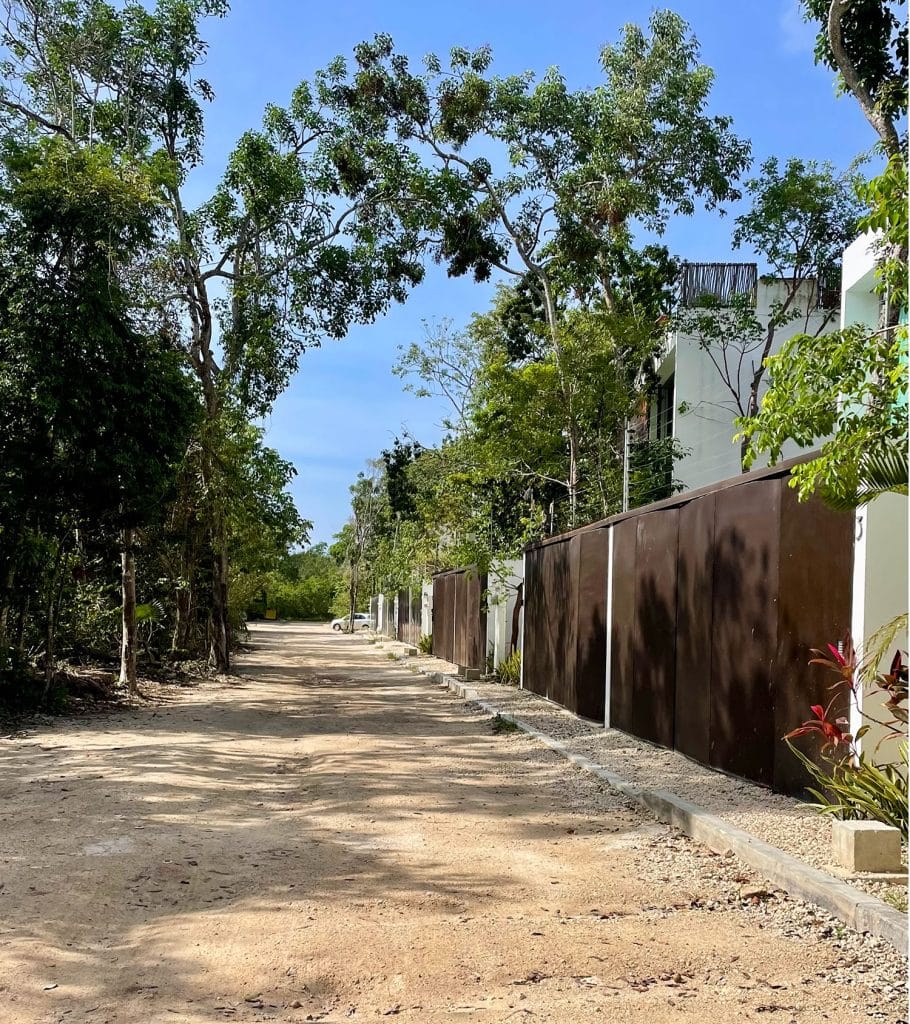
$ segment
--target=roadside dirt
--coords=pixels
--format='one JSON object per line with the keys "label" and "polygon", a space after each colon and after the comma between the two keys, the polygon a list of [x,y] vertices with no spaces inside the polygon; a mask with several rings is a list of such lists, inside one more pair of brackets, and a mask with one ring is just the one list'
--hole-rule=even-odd
{"label": "roadside dirt", "polygon": [[905,1004],[897,987],[889,991],[862,960],[844,966],[843,948],[823,937],[786,937],[750,905],[767,901],[761,889],[744,899],[728,867],[650,819],[524,736],[493,735],[488,721],[356,639],[317,626],[270,625],[257,628],[237,679],[180,692],[174,703],[59,723],[23,738],[0,740],[0,1020],[3,1024],[254,1021],[558,1022],[795,1022],[902,1020]]}

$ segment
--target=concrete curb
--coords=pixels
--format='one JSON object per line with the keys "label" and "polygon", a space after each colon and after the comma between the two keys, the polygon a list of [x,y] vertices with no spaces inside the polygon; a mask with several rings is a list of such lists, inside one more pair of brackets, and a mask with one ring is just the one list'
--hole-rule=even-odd
{"label": "concrete curb", "polygon": [[667,791],[647,789],[629,783],[584,755],[571,751],[562,743],[488,701],[479,698],[477,690],[460,679],[437,672],[417,669],[432,682],[439,684],[490,714],[500,716],[582,769],[596,776],[613,788],[642,806],[660,820],[669,823],[716,853],[731,851],[743,862],[791,896],[812,903],[835,916],[856,931],[869,933],[885,940],[906,956],[908,947],[908,918],[906,914],[871,896],[732,825],[716,815]]}

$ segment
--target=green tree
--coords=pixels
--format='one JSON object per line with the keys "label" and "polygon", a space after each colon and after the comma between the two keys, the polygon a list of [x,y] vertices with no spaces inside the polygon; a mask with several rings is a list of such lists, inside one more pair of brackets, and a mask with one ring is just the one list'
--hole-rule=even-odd
{"label": "green tree", "polygon": [[[574,396],[563,371],[562,313],[573,294],[601,304],[616,313],[616,287],[635,260],[629,252],[635,224],[660,233],[671,215],[693,213],[699,200],[710,208],[739,196],[733,181],[748,163],[748,146],[730,131],[730,119],[705,113],[714,73],[698,61],[698,45],[679,16],[657,11],[650,20],[650,36],[634,25],[626,26],[621,41],[600,53],[606,83],[593,89],[570,92],[555,68],[536,84],[530,75],[499,77],[489,74],[492,58],[489,50],[453,49],[447,70],[435,56],[426,57],[426,74],[415,75],[386,35],[356,47],[352,74],[341,61],[332,67],[326,98],[334,107],[382,130],[389,124],[425,167],[411,187],[432,237],[434,255],[456,275],[470,271],[481,281],[497,269],[521,282],[540,309],[563,394],[561,418],[569,452],[568,488],[572,522],[575,518],[579,483],[579,424]],[[501,167],[493,166],[494,148]]]}
{"label": "green tree", "polygon": [[[0,96],[7,123],[22,131],[58,135],[73,144],[111,144],[120,151],[146,155],[159,169],[160,247],[141,269],[151,276],[155,310],[177,330],[201,390],[204,418],[196,454],[203,487],[210,493],[218,482],[217,455],[208,444],[221,433],[217,420],[233,402],[254,416],[263,414],[286,383],[302,350],[326,337],[342,337],[351,323],[371,321],[422,277],[419,234],[401,197],[409,178],[411,156],[368,119],[328,117],[326,95],[331,74],[317,75],[315,90],[302,82],[286,108],[269,106],[261,129],[248,131],[239,139],[213,197],[194,210],[185,200],[187,174],[200,162],[204,135],[203,103],[213,97],[209,84],[195,74],[207,51],[198,29],[202,18],[225,14],[225,0],[161,0],[151,12],[135,1],[118,7],[94,0],[53,0],[40,4],[9,0],[3,40],[12,57],[5,68],[9,82]],[[218,669],[229,667],[228,581],[230,576],[226,529],[217,512],[225,503],[212,501],[203,529],[210,560],[206,573],[189,563],[200,548],[185,552],[183,579],[192,587],[198,577],[210,577],[211,657]]]}
{"label": "green tree", "polygon": [[752,456],[767,451],[773,461],[780,456],[783,441],[792,438],[805,447],[823,439],[819,457],[795,468],[792,481],[802,499],[817,491],[836,507],[851,508],[891,489],[906,494],[908,472],[907,375],[907,327],[899,321],[907,309],[908,182],[905,139],[901,140],[897,126],[907,109],[907,25],[899,14],[905,5],[866,0],[847,3],[843,0],[805,0],[808,14],[823,21],[815,55],[839,72],[841,85],[856,98],[889,158],[884,172],[858,190],[868,209],[857,228],[879,234],[879,261],[876,273],[881,312],[878,326],[853,325],[820,339],[796,335],[768,365],[772,383],[760,411],[740,424]]}
{"label": "green tree", "polygon": [[149,244],[154,213],[150,181],[142,165],[120,163],[106,146],[75,150],[64,140],[54,139],[19,145],[8,139],[2,155],[0,201],[3,232],[0,249],[0,465],[0,662],[8,651],[7,621],[15,593],[24,601],[30,582],[22,577],[37,542],[54,565],[44,582],[44,662],[47,681],[53,671],[57,625],[66,561],[85,533],[120,535],[123,549],[123,681],[135,686],[135,586],[132,536],[136,529],[160,520],[163,502],[174,481],[174,469],[194,422],[195,397],[168,336],[141,331],[141,315],[124,289],[119,269]]}
{"label": "green tree", "polygon": [[908,43],[905,1],[899,0],[802,0],[807,20],[819,22],[815,54],[817,63],[823,63],[837,73],[841,88],[855,97],[864,115],[878,136],[884,152],[889,159],[900,154],[906,155],[906,136],[901,140],[899,126],[907,111]]}

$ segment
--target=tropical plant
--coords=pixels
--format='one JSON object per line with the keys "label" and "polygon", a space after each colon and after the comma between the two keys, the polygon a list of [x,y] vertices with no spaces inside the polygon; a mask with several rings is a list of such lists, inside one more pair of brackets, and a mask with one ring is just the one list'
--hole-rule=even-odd
{"label": "tropical plant", "polygon": [[421,634],[418,645],[420,652],[427,655],[431,655],[433,650],[433,640],[431,634]]}
{"label": "tropical plant", "polygon": [[501,684],[515,686],[519,686],[521,675],[521,652],[516,649],[511,652],[508,656],[501,661],[495,672],[495,681]]}
{"label": "tropical plant", "polygon": [[[908,827],[908,766],[907,761],[908,669],[899,650],[894,653],[888,672],[878,672],[883,648],[908,626],[906,614],[890,622],[867,641],[865,656],[860,658],[848,633],[839,645],[829,644],[826,652],[816,651],[811,663],[835,672],[834,693],[828,705],[812,705],[812,717],[783,737],[815,784],[807,788],[820,812],[846,820],[871,818],[900,828],[906,840]],[[815,760],[791,742],[806,735],[818,736],[822,742]],[[871,754],[862,749],[862,741],[875,726],[882,734]],[[853,736],[849,731],[849,709],[857,711],[864,723]],[[879,753],[885,742],[897,743],[897,756],[884,761]],[[884,718],[869,709],[881,702]]]}

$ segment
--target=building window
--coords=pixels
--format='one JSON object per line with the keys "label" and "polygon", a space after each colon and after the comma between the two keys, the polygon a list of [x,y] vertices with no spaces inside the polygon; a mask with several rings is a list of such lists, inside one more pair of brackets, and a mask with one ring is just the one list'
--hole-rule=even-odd
{"label": "building window", "polygon": [[675,382],[675,373],[659,386],[657,393],[657,398],[655,414],[656,439],[661,440],[668,439],[673,436],[673,417]]}

